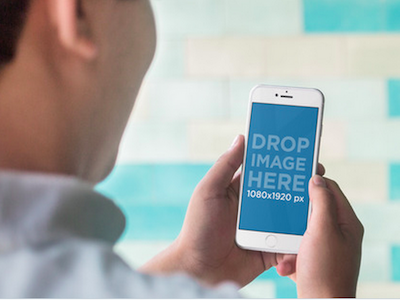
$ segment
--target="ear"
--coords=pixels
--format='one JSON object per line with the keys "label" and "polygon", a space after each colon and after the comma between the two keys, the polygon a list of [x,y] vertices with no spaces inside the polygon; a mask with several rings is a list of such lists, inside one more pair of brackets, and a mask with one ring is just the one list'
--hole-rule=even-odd
{"label": "ear", "polygon": [[97,55],[97,48],[91,36],[88,34],[89,30],[87,30],[88,24],[84,13],[81,13],[80,0],[45,0],[51,20],[58,30],[58,35],[60,43],[63,47],[84,59],[89,60],[93,60]]}

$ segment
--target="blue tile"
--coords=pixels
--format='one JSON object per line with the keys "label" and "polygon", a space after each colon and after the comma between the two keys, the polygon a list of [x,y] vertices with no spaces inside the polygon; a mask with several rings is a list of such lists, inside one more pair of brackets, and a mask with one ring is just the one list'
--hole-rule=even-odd
{"label": "blue tile", "polygon": [[397,246],[393,246],[392,249],[391,253],[392,255],[392,280],[396,282],[399,282],[400,280],[400,247],[398,244]]}
{"label": "blue tile", "polygon": [[400,31],[400,17],[399,19],[400,13],[400,0],[386,0],[387,5],[386,6],[386,15],[387,31]]}
{"label": "blue tile", "polygon": [[317,32],[377,32],[385,30],[386,25],[385,18],[385,1],[379,0],[350,0],[304,0],[304,20],[305,31],[310,33]]}
{"label": "blue tile", "polygon": [[400,117],[400,79],[389,79],[388,82],[387,86],[388,92],[388,101],[389,117]]}
{"label": "blue tile", "polygon": [[400,163],[396,164],[392,164],[390,165],[389,184],[389,189],[390,199],[393,200],[400,200]]}

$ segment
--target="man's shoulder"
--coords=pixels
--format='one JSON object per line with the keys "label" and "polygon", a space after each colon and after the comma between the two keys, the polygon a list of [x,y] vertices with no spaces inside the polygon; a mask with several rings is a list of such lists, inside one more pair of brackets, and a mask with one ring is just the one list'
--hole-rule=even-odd
{"label": "man's shoulder", "polygon": [[203,287],[191,278],[183,274],[178,274],[171,276],[154,276],[143,274],[133,269],[118,255],[114,252],[112,244],[92,240],[78,239],[74,238],[49,242],[21,249],[0,255],[0,272],[10,275],[0,279],[0,297],[15,298],[35,297],[44,298],[48,297],[79,298],[180,298],[226,297],[230,298],[238,296],[236,289],[233,285],[224,285],[217,289],[208,289]]}

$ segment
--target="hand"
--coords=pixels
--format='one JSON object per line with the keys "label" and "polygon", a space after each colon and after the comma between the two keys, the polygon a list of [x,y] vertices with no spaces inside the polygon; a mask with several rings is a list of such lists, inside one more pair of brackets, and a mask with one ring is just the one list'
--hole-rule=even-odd
{"label": "hand", "polygon": [[297,283],[298,296],[302,298],[345,297],[355,297],[361,257],[361,247],[364,229],[354,212],[350,204],[337,184],[333,181],[316,175],[310,180],[309,187],[310,199],[313,206],[308,228],[304,236],[297,256],[286,257],[285,261],[277,268],[278,273],[283,276],[288,275]]}
{"label": "hand", "polygon": [[181,233],[175,242],[165,251],[157,256],[143,267],[142,271],[152,273],[166,273],[182,271],[209,285],[213,285],[228,280],[236,282],[239,286],[244,286],[253,280],[259,275],[271,267],[284,262],[286,256],[291,259],[290,255],[277,254],[243,250],[236,245],[235,241],[236,223],[238,208],[238,201],[240,185],[240,173],[236,172],[242,163],[244,150],[244,136],[238,136],[229,150],[223,155],[219,159],[197,186],[192,196]]}

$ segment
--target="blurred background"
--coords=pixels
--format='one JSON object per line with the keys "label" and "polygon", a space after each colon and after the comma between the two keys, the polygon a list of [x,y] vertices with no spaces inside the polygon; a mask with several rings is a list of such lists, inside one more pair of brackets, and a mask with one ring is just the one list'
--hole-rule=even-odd
{"label": "blurred background", "polygon": [[[258,83],[319,88],[326,95],[326,105],[320,159],[327,169],[327,176],[338,181],[353,205],[366,230],[358,293],[359,297],[399,298],[400,294],[400,0],[152,0],[158,27],[158,47],[156,57],[146,79],[124,137],[116,167],[112,173],[97,189],[113,199],[121,206],[128,219],[127,228],[116,249],[132,266],[138,267],[169,244],[179,233],[193,189],[214,162],[230,145],[235,136],[245,130],[248,96],[251,88]],[[273,268],[242,290],[245,297],[277,298],[296,297],[296,288],[290,279],[279,277]]]}

